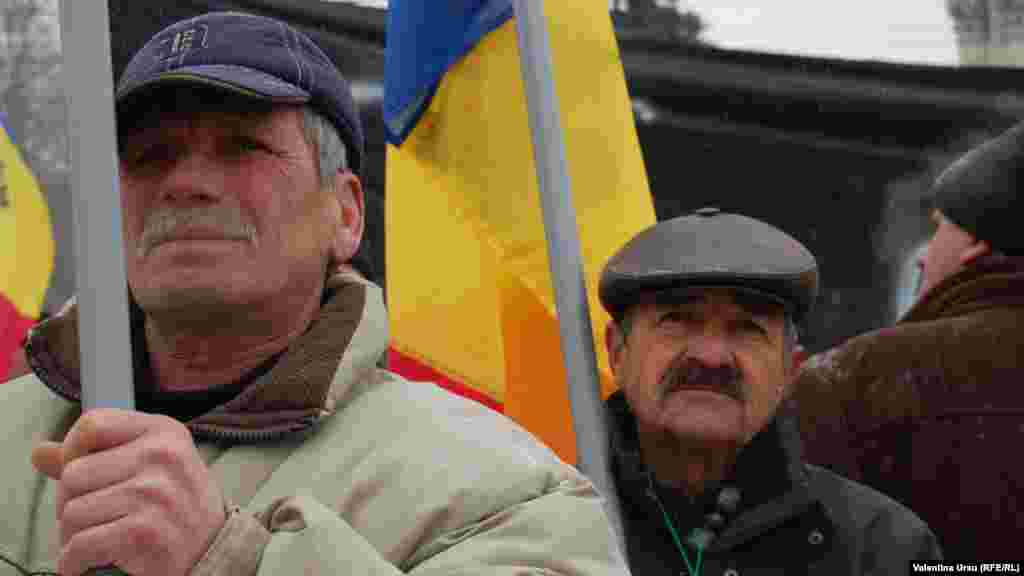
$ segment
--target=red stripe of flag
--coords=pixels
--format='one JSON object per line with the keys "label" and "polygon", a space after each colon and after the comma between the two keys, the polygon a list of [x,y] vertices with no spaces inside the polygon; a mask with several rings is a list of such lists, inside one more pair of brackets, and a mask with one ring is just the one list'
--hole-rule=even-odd
{"label": "red stripe of flag", "polygon": [[478,402],[498,412],[503,412],[503,405],[484,393],[449,377],[432,367],[416,359],[402,353],[392,348],[388,348],[388,369],[409,380],[433,382],[445,389],[453,393]]}
{"label": "red stripe of flag", "polygon": [[4,294],[0,293],[0,382],[4,381],[11,366],[13,357],[22,346],[27,332],[36,323],[33,319],[22,316],[13,304]]}

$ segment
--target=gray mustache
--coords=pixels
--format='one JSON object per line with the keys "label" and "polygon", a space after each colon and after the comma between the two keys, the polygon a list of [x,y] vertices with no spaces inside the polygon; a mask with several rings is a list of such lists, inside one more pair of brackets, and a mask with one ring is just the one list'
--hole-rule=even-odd
{"label": "gray mustache", "polygon": [[663,395],[680,388],[703,387],[713,389],[743,402],[746,398],[746,392],[743,383],[743,375],[739,369],[732,365],[714,367],[708,366],[697,360],[686,356],[682,356],[675,359],[663,376],[660,389]]}
{"label": "gray mustache", "polygon": [[144,257],[157,245],[175,239],[187,230],[199,229],[210,232],[231,240],[243,240],[255,245],[256,235],[254,227],[246,222],[238,208],[226,206],[175,208],[161,208],[152,212],[147,216],[144,228],[138,244],[138,257]]}

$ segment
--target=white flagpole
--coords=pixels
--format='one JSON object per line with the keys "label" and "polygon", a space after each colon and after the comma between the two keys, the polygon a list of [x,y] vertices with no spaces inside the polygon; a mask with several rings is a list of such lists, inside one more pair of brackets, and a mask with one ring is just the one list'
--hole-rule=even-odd
{"label": "white flagpole", "polygon": [[68,133],[73,170],[71,181],[74,210],[74,238],[82,394],[84,409],[100,407],[134,408],[134,400],[125,267],[117,161],[108,4],[107,0],[60,0],[64,84],[68,111]]}
{"label": "white flagpole", "polygon": [[622,551],[623,533],[616,492],[611,476],[608,448],[607,421],[601,397],[576,219],[573,205],[557,96],[551,71],[553,66],[542,0],[513,0],[521,65],[528,108],[535,163],[545,225],[545,232],[560,328],[561,344],[568,382],[580,470],[588,476],[605,498],[609,516]]}

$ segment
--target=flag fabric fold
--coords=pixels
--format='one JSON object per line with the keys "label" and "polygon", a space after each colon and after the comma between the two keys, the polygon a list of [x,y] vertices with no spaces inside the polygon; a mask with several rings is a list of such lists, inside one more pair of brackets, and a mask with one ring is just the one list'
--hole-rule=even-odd
{"label": "flag fabric fold", "polygon": [[5,380],[14,355],[20,347],[28,330],[39,316],[54,264],[54,247],[49,210],[37,181],[22,157],[4,123],[0,118],[0,381]]}
{"label": "flag fabric fold", "polygon": [[[385,119],[388,140],[386,210],[387,289],[393,336],[391,366],[405,375],[424,376],[506,413],[555,449],[569,463],[577,458],[556,315],[511,1],[432,3],[392,0],[389,7],[385,81]],[[654,212],[608,8],[592,2],[550,2],[545,7],[563,129],[603,394],[614,388],[602,340],[607,318],[597,299],[597,281],[602,264],[633,235],[654,222]]]}

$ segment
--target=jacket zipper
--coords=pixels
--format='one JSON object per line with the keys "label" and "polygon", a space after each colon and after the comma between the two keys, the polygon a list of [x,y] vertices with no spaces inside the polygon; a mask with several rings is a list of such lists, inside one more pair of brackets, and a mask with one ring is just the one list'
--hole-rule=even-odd
{"label": "jacket zipper", "polygon": [[185,424],[192,433],[196,441],[233,442],[244,444],[253,443],[258,443],[281,439],[293,435],[297,435],[309,432],[320,418],[308,417],[290,424],[286,424],[263,430],[251,431],[223,429],[213,425],[195,424]]}

